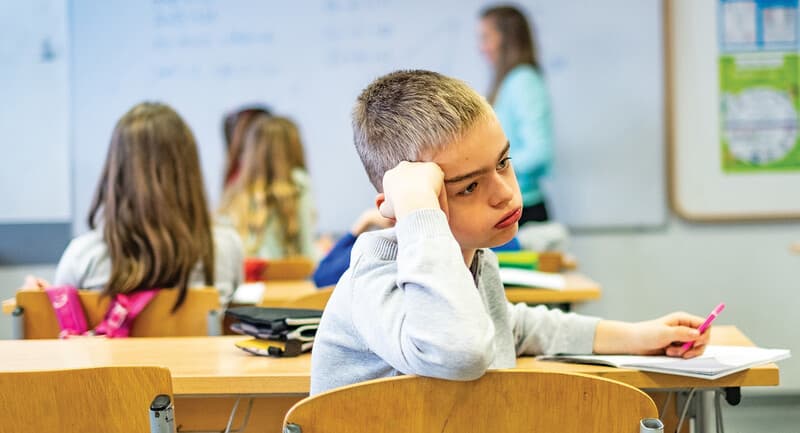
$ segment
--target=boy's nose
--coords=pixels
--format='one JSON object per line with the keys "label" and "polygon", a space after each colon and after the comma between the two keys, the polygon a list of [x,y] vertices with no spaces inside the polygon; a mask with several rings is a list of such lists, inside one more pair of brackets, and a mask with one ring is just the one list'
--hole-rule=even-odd
{"label": "boy's nose", "polygon": [[490,199],[490,205],[493,207],[503,207],[510,201],[513,199],[514,193],[513,185],[511,185],[511,180],[507,179],[498,172],[496,175],[496,186]]}

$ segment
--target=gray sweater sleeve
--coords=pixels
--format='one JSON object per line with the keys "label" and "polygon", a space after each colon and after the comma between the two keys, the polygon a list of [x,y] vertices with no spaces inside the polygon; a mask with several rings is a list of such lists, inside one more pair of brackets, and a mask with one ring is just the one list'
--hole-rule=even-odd
{"label": "gray sweater sleeve", "polygon": [[477,289],[472,275],[464,262],[460,247],[450,231],[444,212],[437,209],[424,209],[413,212],[398,222],[395,230],[397,237],[397,273],[385,272],[386,262],[375,259],[375,254],[353,255],[355,269],[353,284],[352,311],[357,313],[352,320],[364,344],[374,353],[402,373],[422,375],[453,380],[470,380],[480,377],[494,360],[494,327]]}
{"label": "gray sweater sleeve", "polygon": [[595,330],[600,318],[584,316],[573,313],[565,313],[560,310],[548,308],[544,306],[530,307],[522,303],[514,305],[509,302],[508,307],[509,316],[515,341],[515,347],[517,355],[549,355],[561,353],[580,354],[592,354]]}

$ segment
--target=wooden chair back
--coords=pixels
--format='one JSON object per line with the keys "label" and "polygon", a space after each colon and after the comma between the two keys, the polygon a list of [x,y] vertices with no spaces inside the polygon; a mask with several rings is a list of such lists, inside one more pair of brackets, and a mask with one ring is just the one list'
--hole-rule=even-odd
{"label": "wooden chair back", "polygon": [[301,400],[288,413],[284,422],[284,433],[357,432],[381,433],[464,432],[597,432],[638,433],[640,420],[647,418],[657,418],[658,414],[652,399],[642,391],[629,385],[595,376],[572,373],[511,370],[488,371],[482,378],[470,382],[452,381],[412,376],[404,376],[375,380],[340,388]]}
{"label": "wooden chair back", "polygon": [[172,395],[172,385],[170,373],[166,368],[138,366],[134,367],[109,367],[46,371],[4,372],[0,374],[0,404],[2,416],[1,432],[29,433],[56,432],[67,433],[99,432],[110,433],[150,432],[149,406],[158,394]]}
{"label": "wooden chair back", "polygon": [[[208,336],[209,322],[209,312],[220,310],[219,293],[215,288],[188,289],[184,302],[175,313],[171,312],[178,295],[178,290],[161,290],[135,319],[130,336],[135,337],[194,336]],[[47,294],[41,290],[22,289],[16,293],[16,306],[22,308],[22,320],[23,338],[28,339],[57,338],[60,330],[58,322]],[[109,307],[110,297],[101,297],[100,291],[80,290],[79,294],[89,328],[93,328],[102,321]]]}
{"label": "wooden chair back", "polygon": [[314,270],[315,263],[310,259],[303,257],[294,257],[291,258],[267,260],[266,268],[263,274],[263,280],[267,282],[281,280],[304,280],[310,278]]}

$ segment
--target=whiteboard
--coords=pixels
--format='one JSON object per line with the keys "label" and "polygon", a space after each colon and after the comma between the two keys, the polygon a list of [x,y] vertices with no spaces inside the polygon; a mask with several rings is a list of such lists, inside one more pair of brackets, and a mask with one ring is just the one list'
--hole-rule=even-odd
{"label": "whiteboard", "polygon": [[33,0],[21,2],[0,2],[0,77],[2,101],[0,105],[0,134],[3,138],[0,157],[0,224],[69,222],[71,218],[68,107],[68,72],[69,62],[66,2],[62,0]]}
{"label": "whiteboard", "polygon": [[[349,115],[358,92],[374,78],[395,69],[426,68],[464,79],[478,90],[488,89],[490,71],[478,52],[477,22],[484,1],[317,0],[293,3],[240,0],[161,0],[145,2],[111,2],[87,0],[70,2],[72,53],[71,72],[75,229],[81,231],[115,120],[141,100],[160,100],[173,106],[187,121],[198,139],[207,187],[212,204],[219,200],[223,162],[222,116],[227,110],[248,102],[262,102],[299,123],[304,141],[318,210],[320,231],[345,231],[360,212],[373,203],[374,194],[353,147]],[[557,139],[556,162],[550,196],[554,217],[576,227],[661,225],[665,216],[661,25],[661,2],[629,0],[552,2],[543,0],[522,2],[537,24],[547,83],[551,94]]]}
{"label": "whiteboard", "polygon": [[[674,122],[674,136],[671,144],[672,166],[671,178],[673,203],[677,212],[687,218],[697,220],[751,219],[800,217],[800,171],[733,173],[725,171],[722,166],[720,99],[718,20],[718,0],[681,0],[670,3],[670,38],[673,48],[670,65],[673,93],[672,111]],[[745,6],[751,2],[740,2]]]}

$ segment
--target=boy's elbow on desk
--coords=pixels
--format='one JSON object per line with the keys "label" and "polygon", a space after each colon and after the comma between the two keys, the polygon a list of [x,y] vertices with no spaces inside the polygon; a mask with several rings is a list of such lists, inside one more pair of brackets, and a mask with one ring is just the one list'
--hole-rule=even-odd
{"label": "boy's elbow on desk", "polygon": [[473,380],[481,377],[489,368],[493,360],[491,353],[482,353],[477,350],[470,350],[468,351],[449,351],[443,354],[435,360],[428,359],[424,356],[410,363],[415,371],[409,372],[412,374],[450,380],[467,381]]}
{"label": "boy's elbow on desk", "polygon": [[423,347],[410,341],[406,345],[408,349],[405,355],[409,365],[413,371],[407,373],[444,379],[469,381],[481,377],[490,367],[494,359],[494,344],[491,335],[485,338],[469,339],[453,339],[446,343],[434,344],[427,344]]}

